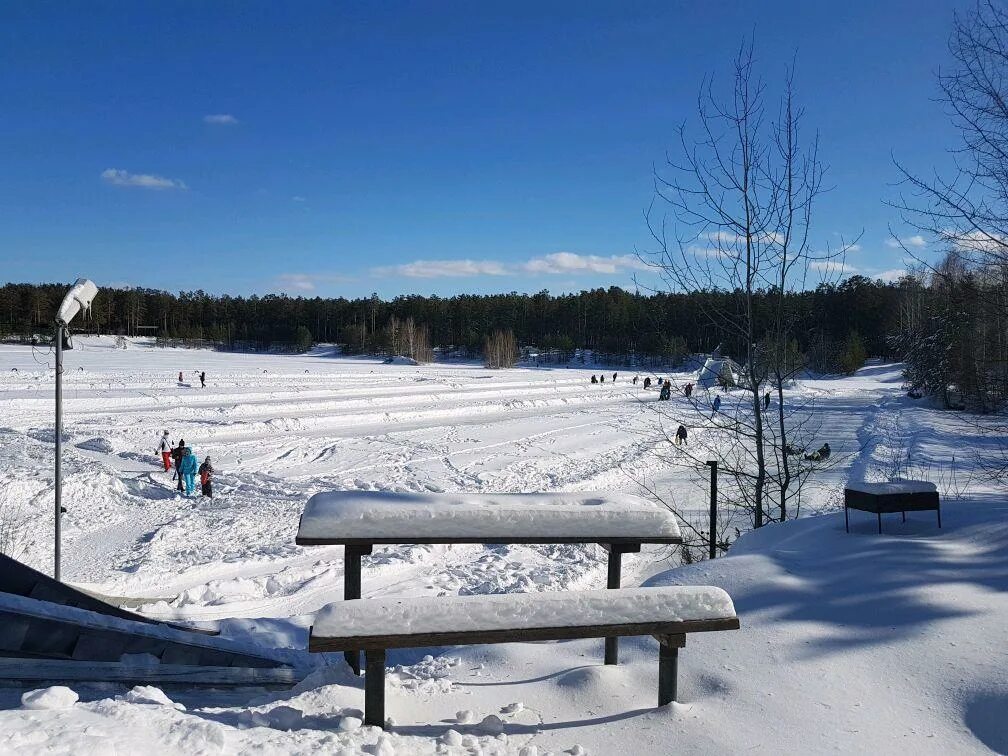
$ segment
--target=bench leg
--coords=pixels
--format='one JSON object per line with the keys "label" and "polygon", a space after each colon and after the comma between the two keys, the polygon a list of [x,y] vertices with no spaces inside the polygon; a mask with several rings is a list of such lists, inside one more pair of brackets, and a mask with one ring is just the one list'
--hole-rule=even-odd
{"label": "bench leg", "polygon": [[[607,589],[619,589],[621,585],[621,560],[622,552],[614,545],[609,547],[607,585]],[[604,661],[605,665],[617,665],[619,652],[618,646],[619,642],[618,637],[606,637],[605,642]]]}
{"label": "bench leg", "polygon": [[385,720],[385,671],[386,653],[385,649],[375,650],[368,649],[365,653],[366,666],[365,683],[365,710],[364,725],[384,728]]}
{"label": "bench leg", "polygon": [[937,517],[938,527],[940,530],[942,526],[941,524],[941,520],[940,505],[936,507]]}
{"label": "bench leg", "polygon": [[881,534],[882,532],[882,524],[881,513],[877,513],[878,523],[878,533]]}
{"label": "bench leg", "polygon": [[[344,600],[361,599],[361,568],[362,556],[372,552],[372,545],[354,546],[349,545],[344,547]],[[359,676],[361,671],[359,650],[344,650],[344,657],[354,674]]]}
{"label": "bench leg", "polygon": [[659,707],[667,705],[677,699],[678,650],[685,645],[685,635],[659,637],[659,678],[658,703]]}
{"label": "bench leg", "polygon": [[906,515],[905,511],[902,511],[902,522],[905,523],[906,521]]}
{"label": "bench leg", "polygon": [[849,533],[849,509],[845,503],[845,528],[847,533]]}

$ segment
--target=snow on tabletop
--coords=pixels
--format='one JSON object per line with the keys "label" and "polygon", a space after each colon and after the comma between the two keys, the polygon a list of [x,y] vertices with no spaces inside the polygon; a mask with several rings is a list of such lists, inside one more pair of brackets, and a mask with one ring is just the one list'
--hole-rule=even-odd
{"label": "snow on tabletop", "polygon": [[926,481],[903,480],[899,479],[888,482],[869,483],[865,482],[848,483],[845,489],[874,495],[924,493],[937,492],[936,484]]}
{"label": "snow on tabletop", "polygon": [[525,537],[672,538],[680,538],[680,531],[672,513],[663,506],[632,495],[617,493],[591,492],[517,494],[507,493],[398,493],[378,491],[334,491],[315,494],[306,504],[298,532],[298,538],[391,538],[418,539],[426,537],[519,539]]}
{"label": "snow on tabletop", "polygon": [[376,598],[363,601],[341,601],[327,605],[315,616],[312,636],[330,638],[377,635],[400,635],[445,632],[475,632],[499,630],[720,619],[736,617],[732,599],[721,588],[706,586],[675,586],[658,588],[637,588],[567,592],[547,592],[423,598]]}

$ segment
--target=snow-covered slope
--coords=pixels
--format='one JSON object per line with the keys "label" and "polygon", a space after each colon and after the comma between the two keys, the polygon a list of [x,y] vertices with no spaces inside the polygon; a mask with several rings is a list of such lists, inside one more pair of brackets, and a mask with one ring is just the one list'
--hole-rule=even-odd
{"label": "snow-covered slope", "polygon": [[[281,752],[466,753],[517,753],[522,747],[598,754],[696,752],[980,752],[1008,747],[1003,711],[1008,704],[1005,497],[970,474],[969,452],[989,442],[955,419],[901,397],[898,366],[871,365],[852,378],[806,381],[790,392],[812,397],[838,464],[817,480],[804,512],[828,507],[848,479],[928,478],[943,494],[943,531],[927,516],[893,517],[877,537],[871,516],[852,513],[852,534],[844,534],[842,513],[810,518],[743,537],[727,558],[675,570],[670,551],[657,547],[627,557],[623,584],[711,584],[727,589],[739,611],[742,631],[691,637],[681,655],[681,705],[654,710],[657,646],[651,639],[624,640],[619,668],[601,666],[601,641],[392,651],[388,709],[399,719],[388,736],[359,726],[362,681],[346,676],[339,655],[292,693],[168,692],[185,710],[168,705],[155,692],[76,687],[82,701],[65,710],[20,709],[20,691],[0,691],[0,752],[88,751],[201,753]],[[305,500],[318,491],[571,492],[605,490],[641,493],[639,482],[673,494],[681,505],[704,507],[704,493],[661,459],[670,450],[660,425],[697,424],[695,411],[675,392],[663,418],[654,414],[656,393],[628,380],[591,386],[590,371],[569,369],[487,371],[476,365],[399,366],[316,353],[298,357],[235,355],[145,347],[115,350],[112,339],[82,340],[67,354],[64,571],[68,578],[107,595],[145,597],[150,616],[219,621],[224,634],[246,641],[303,649],[313,612],[342,596],[342,549],[294,546],[294,537]],[[605,583],[605,554],[596,546],[396,546],[379,547],[364,563],[363,595],[389,597],[599,588]],[[51,562],[52,377],[29,348],[0,346],[0,510],[26,514],[24,559],[44,571]],[[162,428],[212,457],[219,474],[214,502],[177,497],[154,452]],[[71,697],[56,693],[35,703],[66,706]],[[206,369],[207,390],[193,375]]]}

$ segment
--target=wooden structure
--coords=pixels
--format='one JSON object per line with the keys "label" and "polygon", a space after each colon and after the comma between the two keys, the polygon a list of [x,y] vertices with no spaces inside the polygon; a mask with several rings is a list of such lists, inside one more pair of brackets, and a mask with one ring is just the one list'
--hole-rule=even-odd
{"label": "wooden structure", "polygon": [[81,680],[127,682],[175,682],[227,685],[294,684],[306,672],[271,656],[265,649],[262,654],[217,636],[216,632],[163,623],[111,605],[37,571],[5,555],[0,555],[0,658],[0,678],[25,682]]}
{"label": "wooden structure", "polygon": [[876,514],[878,523],[878,533],[882,533],[882,514],[900,512],[905,523],[907,511],[936,511],[938,527],[941,528],[941,518],[939,494],[934,484],[922,481],[896,481],[891,483],[860,483],[850,484],[844,490],[845,528],[849,533],[849,511],[853,509]]}
{"label": "wooden structure", "polygon": [[[387,649],[526,642],[653,635],[659,642],[658,706],[663,706],[677,699],[678,650],[684,647],[687,633],[740,629],[739,621],[729,600],[724,610],[725,616],[712,617],[701,611],[698,618],[661,619],[660,615],[673,616],[676,594],[699,590],[721,592],[719,588],[678,587],[635,589],[639,593],[651,593],[671,608],[640,614],[641,621],[601,621],[600,615],[605,614],[607,601],[598,594],[608,595],[614,617],[627,614],[620,595],[603,591],[560,593],[576,613],[582,596],[591,593],[594,605],[586,610],[587,622],[565,622],[560,626],[537,626],[526,610],[530,600],[543,600],[545,594],[515,594],[395,600],[397,612],[406,622],[389,621],[389,606],[382,600],[361,601],[351,612],[341,612],[346,605],[330,605],[318,617],[309,637],[309,652],[324,652],[364,649],[366,661],[365,690],[365,724],[380,727],[385,725],[385,670]],[[353,626],[362,619],[365,626],[386,628],[380,633],[340,634],[333,631]],[[452,622],[460,604],[465,604],[465,622]],[[507,617],[507,627],[502,626],[501,616]]]}
{"label": "wooden structure", "polygon": [[[296,538],[297,545],[344,545],[344,600],[361,599],[361,560],[378,544],[598,544],[608,552],[607,589],[621,588],[622,554],[640,552],[642,544],[678,544],[683,541],[672,513],[631,496],[620,497],[628,502],[627,516],[609,524],[599,522],[601,512],[591,505],[565,513],[562,523],[549,517],[551,504],[539,504],[550,495],[530,495],[528,506],[519,513],[527,516],[519,523],[507,521],[485,523],[441,505],[444,499],[437,495],[410,494],[408,500],[410,506],[430,504],[421,526],[405,524],[395,518],[397,505],[386,494],[370,492],[335,492],[347,501],[346,516],[322,518],[313,496],[306,506]],[[605,636],[605,664],[618,664],[618,635]],[[347,662],[357,675],[361,670],[359,652],[350,645],[343,649]],[[505,500],[508,506],[520,501],[523,495],[491,495],[483,495],[490,500]],[[646,511],[649,519],[634,523],[634,515]],[[369,517],[361,518],[357,507],[362,507]],[[487,516],[491,517],[493,504],[487,504]],[[586,501],[605,501],[596,497],[588,497]]]}

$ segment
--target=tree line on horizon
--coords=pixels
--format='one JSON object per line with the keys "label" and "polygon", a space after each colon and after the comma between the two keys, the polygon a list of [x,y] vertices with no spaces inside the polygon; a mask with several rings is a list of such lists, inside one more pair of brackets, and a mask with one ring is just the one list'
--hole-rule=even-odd
{"label": "tree line on horizon", "polygon": [[[382,354],[403,352],[415,331],[422,331],[423,358],[430,346],[480,356],[496,334],[512,333],[517,344],[552,351],[568,360],[578,350],[589,350],[618,360],[632,355],[661,364],[674,364],[686,354],[710,352],[720,345],[725,354],[744,357],[747,347],[704,315],[718,299],[728,306],[731,297],[720,292],[634,293],[615,286],[565,294],[536,293],[464,294],[447,297],[406,294],[387,301],[375,295],[366,298],[214,295],[201,291],[173,293],[146,288],[101,288],[91,312],[74,323],[76,332],[156,337],[182,341],[205,341],[224,349],[286,349],[304,351],[314,343],[339,343],[347,354]],[[855,338],[865,354],[898,358],[887,338],[898,330],[902,301],[920,285],[909,279],[892,284],[857,276],[786,295],[798,349],[808,354],[812,363],[823,370],[841,370],[844,349]],[[0,337],[26,339],[49,336],[53,314],[69,285],[10,283],[0,287]],[[776,299],[769,290],[756,298],[757,306],[776,307]]]}

